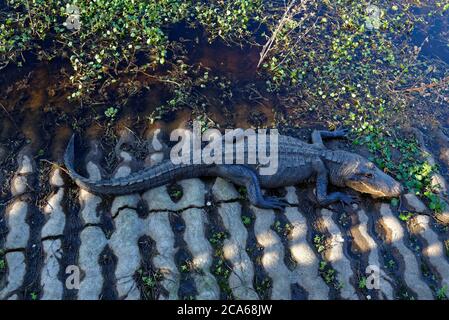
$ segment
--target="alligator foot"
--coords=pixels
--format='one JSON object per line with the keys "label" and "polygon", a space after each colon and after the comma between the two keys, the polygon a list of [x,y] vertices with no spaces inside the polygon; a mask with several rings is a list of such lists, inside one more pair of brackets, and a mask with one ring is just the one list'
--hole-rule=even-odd
{"label": "alligator foot", "polygon": [[350,195],[340,192],[334,192],[329,194],[324,197],[317,197],[318,203],[322,206],[326,206],[333,203],[337,203],[339,202],[345,205],[351,206],[352,204],[356,204],[360,203],[360,199],[356,196]]}
{"label": "alligator foot", "polygon": [[336,138],[340,138],[347,137],[349,130],[347,129],[338,129],[333,131],[321,130],[314,130],[312,134],[312,142],[316,145],[325,148],[324,144],[323,143],[323,139]]}
{"label": "alligator foot", "polygon": [[288,202],[283,199],[282,199],[275,197],[260,197],[262,198],[256,200],[253,204],[254,205],[260,208],[265,209],[273,209],[284,210],[285,207],[289,205]]}
{"label": "alligator foot", "polygon": [[360,202],[360,198],[356,196],[345,194],[341,194],[340,198],[339,200],[344,204],[350,206],[353,204],[359,204]]}
{"label": "alligator foot", "polygon": [[346,138],[350,131],[349,129],[338,129],[334,131],[330,131],[329,134],[330,134],[332,138]]}

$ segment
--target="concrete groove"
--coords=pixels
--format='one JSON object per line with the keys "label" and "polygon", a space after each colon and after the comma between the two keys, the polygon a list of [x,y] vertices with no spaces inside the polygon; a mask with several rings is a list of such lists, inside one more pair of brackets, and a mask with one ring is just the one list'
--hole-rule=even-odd
{"label": "concrete groove", "polygon": [[[329,298],[329,289],[318,273],[319,267],[319,260],[315,254],[313,249],[307,240],[308,228],[306,218],[296,207],[287,207],[285,214],[291,225],[292,225],[291,238],[289,242],[289,249],[293,258],[296,262],[297,266],[293,272],[298,276],[298,282],[306,289],[309,300],[321,300]],[[286,188],[287,192],[286,199],[290,202],[297,204],[298,202],[295,188]]]}
{"label": "concrete groove", "polygon": [[433,299],[433,295],[430,289],[422,279],[421,272],[413,252],[406,246],[404,237],[406,236],[404,228],[401,225],[399,221],[393,214],[390,208],[387,204],[382,204],[380,210],[381,217],[380,222],[382,225],[390,235],[388,241],[398,252],[401,256],[401,258],[404,262],[404,269],[403,274],[406,285],[417,294],[418,298],[424,300],[429,300]]}
{"label": "concrete groove", "polygon": [[357,299],[357,293],[354,284],[354,273],[350,261],[346,256],[344,252],[344,246],[345,240],[339,226],[333,221],[333,213],[327,209],[321,209],[321,218],[324,225],[327,230],[331,235],[329,246],[324,253],[325,260],[328,261],[337,272],[337,280],[340,288],[340,294],[343,299],[353,300]]}
{"label": "concrete groove", "polygon": [[254,269],[251,261],[245,249],[247,238],[247,232],[241,220],[241,204],[234,202],[236,203],[221,203],[218,208],[218,211],[223,221],[225,227],[230,234],[230,238],[225,240],[223,245],[224,257],[231,262],[232,268],[232,272],[229,278],[229,284],[236,299],[251,300],[255,300],[259,298],[253,287],[254,275]]}
{"label": "concrete groove", "polygon": [[[140,297],[140,292],[134,279],[134,275],[139,267],[141,262],[140,251],[138,245],[139,238],[143,235],[141,221],[136,211],[130,208],[136,208],[140,199],[139,195],[131,194],[114,198],[111,208],[111,215],[114,219],[115,229],[108,242],[111,249],[118,259],[115,272],[116,288],[119,299],[124,298],[130,300],[138,300]],[[123,151],[119,154],[123,161],[117,167],[114,177],[116,178],[125,177],[131,173],[131,169],[130,162],[133,160],[131,155]]]}
{"label": "concrete groove", "polygon": [[[449,265],[446,252],[443,244],[440,240],[438,234],[431,228],[431,217],[424,215],[417,215],[412,220],[409,225],[410,232],[419,236],[423,240],[425,244],[422,250],[423,255],[427,258],[432,267],[438,274],[441,281],[441,288],[445,286],[449,288]],[[422,208],[423,204],[422,203],[414,210],[418,211]]]}
{"label": "concrete groove", "polygon": [[[358,210],[357,215],[359,224],[351,228],[351,233],[353,233],[354,243],[361,250],[368,254],[367,263],[366,267],[371,266],[375,266],[379,268],[381,278],[379,284],[380,284],[379,293],[380,298],[390,300],[394,299],[394,289],[391,284],[392,280],[390,278],[386,273],[383,267],[383,263],[381,261],[379,247],[374,238],[370,235],[369,221],[369,217],[365,210]],[[363,241],[364,243],[360,245],[359,241]],[[354,235],[357,232],[359,236]]]}
{"label": "concrete groove", "polygon": [[270,228],[274,221],[275,215],[273,210],[262,209],[251,206],[251,210],[255,213],[256,219],[254,229],[257,241],[264,249],[262,257],[262,264],[272,281],[271,295],[271,299],[280,300],[291,300],[291,272],[283,262],[284,254],[284,249],[278,235]]}

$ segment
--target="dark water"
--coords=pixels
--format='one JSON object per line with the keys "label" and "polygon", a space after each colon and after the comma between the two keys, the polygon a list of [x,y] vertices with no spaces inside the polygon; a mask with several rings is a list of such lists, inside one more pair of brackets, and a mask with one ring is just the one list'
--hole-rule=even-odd
{"label": "dark water", "polygon": [[[57,59],[51,62],[39,62],[34,53],[28,52],[24,55],[27,62],[20,68],[11,64],[0,72],[0,143],[8,148],[15,139],[30,142],[37,153],[41,151],[46,157],[57,161],[60,160],[66,143],[74,128],[84,133],[89,137],[98,136],[106,130],[104,110],[115,102],[104,105],[94,106],[81,105],[75,102],[68,102],[69,90],[64,90],[62,84],[67,83],[71,68],[69,63],[63,59]],[[229,46],[217,41],[211,44],[204,40],[201,30],[193,30],[181,25],[169,34],[172,39],[188,39],[192,44],[189,50],[189,64],[197,64],[209,69],[213,75],[223,75],[232,81],[233,89],[253,83],[256,88],[263,87],[263,81],[257,76],[257,66],[260,48],[248,47],[242,48]],[[208,116],[223,127],[230,126],[236,127],[269,126],[274,120],[276,112],[288,117],[277,94],[272,94],[261,90],[262,94],[256,102],[248,98],[247,93],[239,95],[237,90],[229,106],[214,104],[218,95],[216,91],[210,90],[202,93],[212,102],[207,109]],[[144,83],[151,83],[151,90],[142,89],[140,93],[130,98],[127,105],[122,108],[117,118],[111,126],[116,129],[127,126],[141,136],[145,136],[150,128],[146,117],[159,106],[170,98],[170,93],[164,85],[156,84],[143,76],[137,79]],[[436,58],[449,65],[448,28],[448,13],[441,17],[436,17],[433,23],[424,27],[415,29],[412,38],[413,44],[419,47],[427,36],[429,41],[423,44],[421,55],[427,58]],[[155,123],[152,127],[163,127],[169,130],[185,125],[192,117],[191,110],[187,108],[166,115],[162,120]],[[315,126],[320,123],[314,118],[308,119],[305,114],[304,123]],[[447,108],[447,105],[441,105],[437,108]],[[199,43],[193,44],[195,39],[199,39]]]}
{"label": "dark water", "polygon": [[[443,16],[436,17],[430,25],[425,28],[416,28],[413,33],[412,38],[412,42],[417,46],[421,46],[425,39],[428,38],[428,41],[423,45],[421,53],[427,57],[440,59],[449,65],[449,15],[447,11]],[[419,13],[423,13],[419,10],[415,10]]]}

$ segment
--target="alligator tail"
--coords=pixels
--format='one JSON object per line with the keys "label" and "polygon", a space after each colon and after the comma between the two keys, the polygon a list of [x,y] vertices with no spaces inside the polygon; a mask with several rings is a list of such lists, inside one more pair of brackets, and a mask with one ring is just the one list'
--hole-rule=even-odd
{"label": "alligator tail", "polygon": [[64,163],[66,168],[69,175],[79,187],[92,191],[96,188],[94,186],[94,182],[76,172],[74,163],[75,155],[75,134],[73,134],[70,139],[65,151],[64,158]]}
{"label": "alligator tail", "polygon": [[133,173],[127,177],[108,179],[97,181],[93,181],[82,176],[76,172],[74,164],[75,153],[74,138],[74,134],[67,145],[64,157],[64,162],[69,175],[80,188],[84,189],[97,194],[106,194],[119,195],[142,191],[163,185],[173,181],[198,177],[210,174],[209,169],[212,165],[196,164],[180,164],[176,165],[169,161],[162,162],[158,165]]}

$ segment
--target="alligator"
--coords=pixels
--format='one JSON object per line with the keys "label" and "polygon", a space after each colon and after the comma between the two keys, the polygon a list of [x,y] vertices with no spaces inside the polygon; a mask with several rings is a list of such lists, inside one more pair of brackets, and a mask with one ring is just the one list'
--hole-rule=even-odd
{"label": "alligator", "polygon": [[278,169],[274,175],[260,175],[257,169],[260,164],[175,164],[169,159],[165,160],[157,165],[143,169],[123,178],[116,178],[93,181],[78,174],[74,165],[74,135],[70,138],[64,157],[64,162],[69,175],[79,187],[96,194],[120,195],[140,192],[167,184],[178,180],[202,177],[220,177],[237,185],[246,187],[248,198],[251,204],[257,207],[267,209],[282,209],[289,204],[281,198],[265,196],[261,188],[275,188],[294,185],[308,181],[314,181],[316,185],[315,196],[319,205],[326,206],[339,201],[348,206],[359,201],[359,197],[340,192],[328,192],[328,183],[338,187],[348,187],[356,191],[368,194],[375,198],[383,197],[388,198],[401,196],[403,189],[401,184],[375,166],[372,162],[357,154],[341,150],[331,150],[325,147],[323,139],[346,137],[348,130],[342,129],[333,131],[315,130],[312,134],[312,143],[307,143],[295,138],[284,135],[278,135]]}

